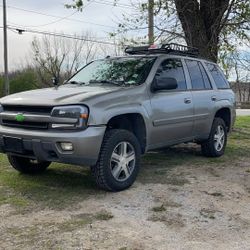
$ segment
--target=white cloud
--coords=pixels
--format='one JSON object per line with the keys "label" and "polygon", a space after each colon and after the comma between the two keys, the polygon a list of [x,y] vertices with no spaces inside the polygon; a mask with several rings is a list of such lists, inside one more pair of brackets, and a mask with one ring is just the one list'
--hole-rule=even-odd
{"label": "white cloud", "polygon": [[[112,26],[116,27],[116,23],[112,20],[116,19],[112,13],[115,12],[118,17],[124,11],[128,12],[128,9],[117,8],[109,5],[105,5],[92,2],[82,12],[76,13],[72,16],[70,18],[81,20],[84,22],[75,22],[67,20],[62,20],[54,24],[42,26],[40,26],[58,20],[58,18],[56,18],[40,15],[33,13],[27,12],[12,8],[7,8],[8,25],[23,25],[28,28],[31,29],[54,32],[63,32],[69,34],[80,34],[85,30],[91,30],[99,38],[107,37],[108,32],[112,31],[112,28],[88,24],[91,23],[95,23],[103,25]],[[65,2],[70,4],[71,0],[46,0],[42,1],[26,0],[22,1],[14,0],[8,0],[7,5],[12,7],[26,9],[57,16],[67,16],[74,12],[74,10],[66,9],[64,6]],[[26,59],[25,57],[29,56],[30,44],[35,34],[25,33],[25,32],[21,35],[16,34],[8,30],[8,43],[9,65],[10,70],[17,68],[21,61]],[[1,34],[0,39],[0,72],[3,72],[3,37]],[[131,3],[125,0],[121,3]],[[2,18],[0,21],[0,26],[2,26]],[[2,13],[2,8],[1,6],[0,11]],[[2,28],[0,31],[2,34]]]}

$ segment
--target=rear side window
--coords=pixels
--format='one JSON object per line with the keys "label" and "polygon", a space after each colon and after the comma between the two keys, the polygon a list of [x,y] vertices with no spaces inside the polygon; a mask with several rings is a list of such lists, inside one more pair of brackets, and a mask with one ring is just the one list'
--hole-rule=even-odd
{"label": "rear side window", "polygon": [[218,66],[214,64],[210,63],[206,63],[206,65],[208,68],[213,78],[218,89],[226,89],[230,88],[229,84],[224,75]]}
{"label": "rear side window", "polygon": [[203,66],[200,62],[193,60],[185,60],[187,65],[191,80],[192,88],[192,89],[197,90],[211,89],[211,85],[208,77],[205,71]]}
{"label": "rear side window", "polygon": [[177,84],[178,84],[177,90],[186,90],[187,88],[184,72],[183,67],[181,60],[177,59],[167,59],[162,62],[157,71],[156,76],[158,78],[174,78],[177,80]]}
{"label": "rear side window", "polygon": [[206,71],[205,70],[203,65],[199,62],[198,65],[199,63],[199,67],[201,71],[204,83],[206,89],[212,89],[212,86]]}

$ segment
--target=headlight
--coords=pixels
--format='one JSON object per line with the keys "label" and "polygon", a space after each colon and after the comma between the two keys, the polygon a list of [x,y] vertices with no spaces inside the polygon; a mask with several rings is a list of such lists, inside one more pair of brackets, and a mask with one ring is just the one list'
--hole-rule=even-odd
{"label": "headlight", "polygon": [[86,127],[88,118],[88,108],[85,106],[71,105],[73,106],[60,106],[53,108],[53,109],[51,113],[52,119],[51,128],[56,129],[56,128],[65,129],[78,129]]}

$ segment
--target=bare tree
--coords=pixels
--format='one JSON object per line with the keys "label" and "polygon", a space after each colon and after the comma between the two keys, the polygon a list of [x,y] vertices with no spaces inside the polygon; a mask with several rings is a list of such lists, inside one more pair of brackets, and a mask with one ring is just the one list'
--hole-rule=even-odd
{"label": "bare tree", "polygon": [[109,40],[109,41],[114,44],[100,44],[99,47],[99,57],[114,56],[119,56],[124,55],[124,51],[127,46],[125,37],[121,36],[120,37],[116,36],[117,37],[111,37]]}
{"label": "bare tree", "polygon": [[234,90],[236,94],[237,102],[239,103],[243,103],[250,102],[250,74],[249,70],[250,66],[250,58],[247,52],[241,52],[241,53],[233,51],[233,52],[228,55],[222,62],[222,64],[224,68],[227,73],[228,78],[232,79],[232,87]]}
{"label": "bare tree", "polygon": [[80,66],[84,65],[94,59],[96,55],[97,51],[97,47],[94,43],[89,41],[91,37],[91,32],[87,32],[82,35],[82,39],[69,39],[61,37],[51,36],[45,36],[40,39],[36,37],[33,39],[32,44],[33,62],[40,80],[41,86],[45,87],[51,85],[51,78],[53,77],[57,78],[60,83],[66,79],[67,79],[78,70]]}

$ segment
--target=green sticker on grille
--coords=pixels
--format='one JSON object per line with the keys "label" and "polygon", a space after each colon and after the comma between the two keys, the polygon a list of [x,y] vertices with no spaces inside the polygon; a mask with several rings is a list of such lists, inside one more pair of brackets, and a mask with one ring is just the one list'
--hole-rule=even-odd
{"label": "green sticker on grille", "polygon": [[17,114],[15,118],[17,120],[15,121],[22,122],[26,119],[25,118],[23,114]]}

